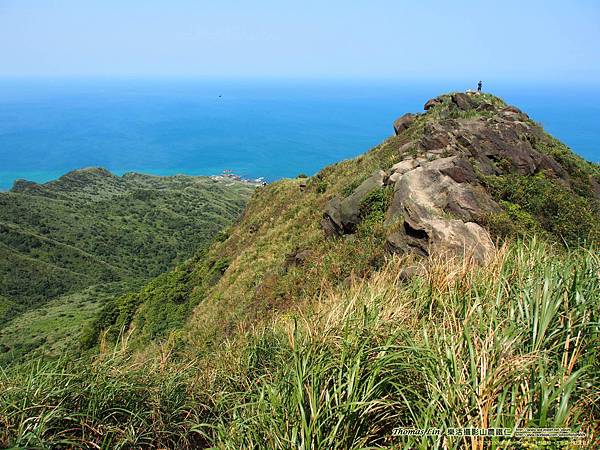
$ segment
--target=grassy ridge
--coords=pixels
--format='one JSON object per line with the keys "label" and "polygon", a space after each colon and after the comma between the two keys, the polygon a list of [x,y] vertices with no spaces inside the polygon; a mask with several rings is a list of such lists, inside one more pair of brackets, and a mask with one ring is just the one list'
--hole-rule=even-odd
{"label": "grassy ridge", "polygon": [[[379,167],[387,167],[389,161],[400,160],[398,150],[405,142],[405,135],[392,138],[358,158],[329,166],[308,181],[306,190],[300,189],[301,179],[279,181],[260,191],[248,204],[242,222],[234,228],[227,240],[211,246],[207,257],[215,259],[225,256],[230,262],[229,269],[198,305],[189,325],[192,345],[215,341],[241,326],[251,326],[253,318],[282,312],[319,292],[324,281],[334,285],[346,282],[351,276],[366,277],[381,267],[386,257],[385,244],[386,232],[380,212],[387,199],[385,190],[373,194],[378,197],[365,200],[364,210],[369,219],[363,221],[355,234],[333,240],[325,237],[320,227],[322,213],[328,200],[351,190]],[[511,185],[509,176],[501,178],[503,188],[492,191],[505,211],[484,223],[497,238],[538,235],[547,240],[573,246],[588,238],[588,242],[600,242],[600,213],[597,199],[588,199],[566,188],[554,190],[554,183],[541,174],[536,177],[521,177],[522,183]],[[304,252],[301,263],[288,264],[289,257]],[[595,167],[583,160],[584,166]]]}
{"label": "grassy ridge", "polygon": [[400,283],[400,270],[408,262],[395,256],[369,281],[355,279],[346,289],[327,287],[301,309],[249,330],[214,354],[181,360],[174,351],[175,341],[166,341],[151,359],[136,360],[127,355],[127,335],[92,362],[83,360],[31,365],[2,375],[0,387],[0,444],[22,446],[72,445],[77,446],[187,448],[214,446],[218,448],[356,448],[396,445],[400,448],[563,448],[569,445],[566,441],[520,441],[503,438],[416,438],[391,436],[393,427],[567,427],[587,433],[584,445],[591,449],[598,436],[600,370],[598,358],[600,295],[600,259],[596,251],[581,249],[569,251],[535,240],[504,246],[488,268],[476,268],[467,262],[430,260],[420,276]]}

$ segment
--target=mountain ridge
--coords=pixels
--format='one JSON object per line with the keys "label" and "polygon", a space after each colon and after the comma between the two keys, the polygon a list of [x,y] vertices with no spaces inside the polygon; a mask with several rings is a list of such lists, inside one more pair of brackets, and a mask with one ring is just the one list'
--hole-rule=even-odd
{"label": "mountain ridge", "polygon": [[[392,253],[415,253],[422,256],[447,251],[456,256],[470,255],[482,264],[494,251],[496,239],[513,238],[535,232],[552,241],[570,243],[599,242],[600,196],[595,188],[600,182],[600,166],[589,163],[549,136],[522,111],[489,94],[451,93],[427,101],[424,114],[403,116],[394,123],[395,135],[363,155],[328,166],[312,177],[280,180],[258,190],[250,200],[239,223],[209,249],[204,257],[186,265],[184,270],[190,273],[189,282],[174,282],[170,289],[187,293],[175,303],[186,302],[197,305],[186,329],[194,342],[212,342],[216,336],[227,336],[230,330],[277,311],[286,311],[302,299],[314,295],[325,281],[335,285],[353,277],[367,277],[378,269]],[[109,306],[120,314],[107,311],[94,335],[105,329],[114,338],[131,326],[141,335],[148,316],[136,317],[136,310],[143,301]],[[215,265],[225,265],[225,271],[212,276],[208,288],[205,279]],[[170,303],[170,298],[145,297],[149,304]],[[151,339],[166,338],[169,327]],[[557,208],[562,208],[561,214],[549,217]]]}

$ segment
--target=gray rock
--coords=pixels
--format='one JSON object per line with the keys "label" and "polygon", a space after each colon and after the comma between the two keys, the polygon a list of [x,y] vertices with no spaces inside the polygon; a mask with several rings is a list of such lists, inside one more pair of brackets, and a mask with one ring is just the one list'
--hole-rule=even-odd
{"label": "gray rock", "polygon": [[530,117],[525,113],[523,112],[519,109],[513,106],[508,106],[500,110],[500,115],[508,116],[511,117],[516,118],[527,119]]}
{"label": "gray rock", "polygon": [[464,182],[472,183],[477,181],[477,177],[471,165],[466,158],[460,157],[452,157],[448,158],[444,158],[429,166],[438,170],[443,174],[448,176],[458,183],[466,183]]}
{"label": "gray rock", "polygon": [[305,264],[309,260],[312,255],[312,250],[297,250],[287,255],[284,263],[284,267],[287,268],[293,266],[301,266]]}
{"label": "gray rock", "polygon": [[600,198],[600,183],[596,181],[593,177],[590,176],[590,183],[592,187],[594,193],[599,200]]}
{"label": "gray rock", "polygon": [[343,234],[343,230],[328,216],[325,214],[320,223],[321,227],[324,232],[326,237],[331,238],[339,237]]}
{"label": "gray rock", "polygon": [[419,166],[420,162],[415,158],[410,158],[402,161],[393,165],[390,170],[391,174],[390,179],[393,175],[400,176],[409,171]]}
{"label": "gray rock", "polygon": [[378,170],[357,187],[351,195],[344,199],[334,198],[328,202],[321,225],[327,235],[340,235],[354,232],[357,226],[361,222],[360,211],[360,207],[363,201],[371,192],[384,186],[387,177],[384,171]]}
{"label": "gray rock", "polygon": [[483,262],[493,250],[494,246],[487,231],[471,221],[491,211],[496,211],[500,208],[489,195],[479,186],[457,181],[449,175],[453,175],[460,180],[473,176],[466,166],[468,164],[457,156],[439,159],[426,163],[406,173],[396,182],[394,196],[386,216],[386,224],[395,231],[388,236],[387,247],[393,251],[413,251],[421,255],[429,255],[433,249],[463,255],[472,255],[478,262]]}
{"label": "gray rock", "polygon": [[360,207],[363,201],[371,192],[384,186],[386,175],[385,171],[379,170],[358,186],[352,194],[341,202],[340,209],[341,221],[344,229],[349,232],[353,232],[361,220],[360,215]]}
{"label": "gray rock", "polygon": [[498,211],[499,207],[482,187],[475,183],[463,182],[463,179],[475,179],[474,173],[470,171],[467,161],[457,155],[428,162],[404,174],[395,185],[395,192],[388,213],[388,218],[392,220],[403,211],[401,206],[407,199],[428,210],[428,214],[443,215],[452,209],[463,211],[458,217],[468,221],[481,217],[490,211]]}
{"label": "gray rock", "polygon": [[482,103],[476,108],[478,111],[485,112],[490,112],[495,110],[495,108],[493,104],[489,103]]}
{"label": "gray rock", "polygon": [[419,142],[419,147],[424,150],[427,151],[439,149],[444,149],[451,143],[450,138],[450,134],[446,128],[442,125],[437,123],[429,123],[425,125],[423,135]]}
{"label": "gray rock", "polygon": [[401,283],[405,283],[409,281],[416,276],[420,275],[421,269],[423,269],[419,266],[415,265],[410,265],[401,269],[398,275],[398,281]]}
{"label": "gray rock", "polygon": [[422,218],[418,215],[414,215],[412,224],[410,219],[404,221],[404,229],[390,234],[387,238],[387,248],[396,252],[405,252],[409,251],[425,256],[432,254],[471,258],[478,263],[485,263],[493,253],[495,248],[487,231],[478,224],[471,222],[466,222],[456,219],[434,218]]}
{"label": "gray rock", "polygon": [[326,236],[331,237],[339,236],[343,234],[343,228],[341,216],[341,200],[337,197],[335,197],[327,203],[325,211],[323,218],[321,222],[321,226],[325,232]]}

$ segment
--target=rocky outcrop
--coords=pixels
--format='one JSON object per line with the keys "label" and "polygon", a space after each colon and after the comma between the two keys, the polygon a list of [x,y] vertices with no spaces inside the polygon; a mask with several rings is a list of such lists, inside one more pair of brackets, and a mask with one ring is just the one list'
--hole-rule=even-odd
{"label": "rocky outcrop", "polygon": [[432,252],[444,252],[472,256],[476,261],[483,262],[494,247],[488,232],[473,221],[484,216],[486,212],[499,210],[499,207],[480,185],[470,183],[477,179],[471,166],[464,157],[453,156],[429,161],[423,158],[408,158],[393,165],[388,172],[378,171],[362,183],[351,195],[344,199],[335,198],[328,202],[322,224],[327,235],[336,236],[353,233],[361,220],[360,205],[369,193],[385,185],[393,187],[393,197],[386,214],[385,226],[388,230],[388,249],[397,252],[414,251],[422,255],[428,255]]}
{"label": "rocky outcrop", "polygon": [[489,234],[473,220],[483,217],[487,212],[498,210],[499,206],[494,201],[481,187],[469,183],[474,177],[471,167],[460,157],[454,156],[421,163],[401,176],[394,184],[393,198],[386,217],[386,224],[390,230],[388,241],[389,248],[395,251],[406,251],[413,250],[422,255],[429,255],[433,250],[439,253],[445,251],[472,256],[479,262],[483,262],[494,247]]}
{"label": "rocky outcrop", "polygon": [[39,188],[39,184],[38,184],[34,182],[22,179],[18,179],[16,180],[15,180],[12,187],[9,191],[16,193],[28,191],[33,191],[38,188]]}
{"label": "rocky outcrop", "polygon": [[415,116],[411,113],[408,113],[395,120],[393,126],[396,136],[400,134],[411,125],[414,121]]}
{"label": "rocky outcrop", "polygon": [[322,222],[322,226],[328,236],[333,236],[352,233],[356,230],[357,225],[361,223],[360,209],[362,202],[371,192],[384,186],[387,176],[386,172],[379,170],[374,173],[357,187],[351,195],[344,199],[335,198],[328,202]]}
{"label": "rocky outcrop", "polygon": [[[372,175],[345,198],[334,198],[327,204],[322,222],[323,228],[330,237],[353,233],[360,222],[360,203],[372,190],[388,185],[393,193],[385,217],[388,250],[396,252],[415,252],[421,255],[444,253],[470,257],[483,263],[495,248],[489,233],[479,224],[487,215],[500,212],[501,208],[480,183],[481,176],[513,172],[523,175],[533,175],[542,171],[566,184],[570,183],[569,175],[553,158],[536,150],[533,143],[547,138],[542,129],[529,120],[528,116],[518,109],[507,105],[492,97],[470,93],[457,93],[430,99],[424,106],[425,110],[437,109],[434,116],[430,112],[419,115],[406,114],[394,122],[395,133],[403,139],[397,154],[403,155],[394,165]],[[418,121],[420,126],[412,128]]]}
{"label": "rocky outcrop", "polygon": [[464,93],[456,93],[451,96],[452,101],[461,111],[467,111],[473,109],[477,107],[477,103],[472,100],[470,96]]}
{"label": "rocky outcrop", "polygon": [[424,110],[428,110],[434,107],[443,103],[443,101],[441,97],[436,97],[438,98],[431,99],[426,102],[424,106]]}

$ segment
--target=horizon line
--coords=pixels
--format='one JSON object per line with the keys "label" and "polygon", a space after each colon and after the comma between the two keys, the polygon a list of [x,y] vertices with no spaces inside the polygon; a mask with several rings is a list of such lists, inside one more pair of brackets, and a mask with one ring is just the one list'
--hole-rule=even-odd
{"label": "horizon line", "polygon": [[444,77],[404,76],[354,76],[332,75],[301,75],[297,76],[289,75],[218,75],[184,74],[9,74],[0,74],[0,81],[59,81],[82,80],[122,81],[133,80],[156,81],[166,80],[189,81],[278,81],[284,82],[305,81],[316,82],[320,81],[351,82],[375,82],[390,83],[388,82],[419,84],[433,83],[440,84],[460,83],[482,80],[486,83],[510,84],[515,83],[531,83],[547,85],[568,84],[573,87],[581,86],[600,85],[600,79],[572,78],[565,78],[541,79],[533,77],[488,77],[480,76]]}

